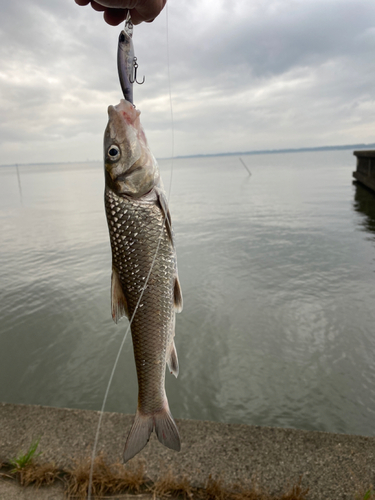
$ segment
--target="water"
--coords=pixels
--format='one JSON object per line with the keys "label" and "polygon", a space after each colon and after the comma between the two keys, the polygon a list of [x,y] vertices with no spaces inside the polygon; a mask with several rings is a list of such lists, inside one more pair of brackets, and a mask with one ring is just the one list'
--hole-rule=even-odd
{"label": "water", "polygon": [[[184,299],[184,312],[177,317],[176,343],[180,364],[179,379],[167,375],[167,392],[174,417],[374,435],[375,393],[375,306],[375,195],[352,183],[351,173],[356,163],[351,151],[242,156],[252,174],[248,174],[237,157],[175,159],[170,208],[177,238],[178,264]],[[110,284],[111,256],[103,203],[103,172],[100,163],[38,166],[19,166],[22,200],[15,167],[0,167],[1,266],[0,271],[0,400],[5,402],[100,410],[108,379],[128,322],[124,319],[116,326],[110,317]],[[130,335],[126,341],[105,410],[135,413],[137,386]],[[168,185],[170,161],[161,161],[164,184]]]}

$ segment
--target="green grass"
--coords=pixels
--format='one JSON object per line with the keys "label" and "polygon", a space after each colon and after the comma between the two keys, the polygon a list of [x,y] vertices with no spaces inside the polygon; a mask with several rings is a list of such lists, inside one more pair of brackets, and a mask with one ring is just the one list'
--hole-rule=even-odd
{"label": "green grass", "polygon": [[40,455],[41,453],[35,454],[39,444],[40,438],[35,441],[33,441],[29,447],[28,451],[24,454],[19,453],[17,456],[9,460],[9,463],[15,468],[10,472],[19,472],[23,470],[26,466],[30,464],[32,460]]}
{"label": "green grass", "polygon": [[374,498],[375,498],[375,494],[374,490],[370,489],[364,494],[364,495],[362,500],[370,500]]}

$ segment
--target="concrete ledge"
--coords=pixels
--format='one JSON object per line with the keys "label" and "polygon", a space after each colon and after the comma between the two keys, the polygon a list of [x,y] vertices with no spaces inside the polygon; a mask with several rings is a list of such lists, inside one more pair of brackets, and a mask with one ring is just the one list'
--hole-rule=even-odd
{"label": "concrete ledge", "polygon": [[373,191],[375,191],[375,178],[367,176],[360,172],[356,171],[353,172],[353,177],[359,182],[365,186]]}
{"label": "concrete ledge", "polygon": [[[148,476],[153,479],[170,467],[175,475],[188,475],[193,485],[203,486],[209,475],[220,477],[226,482],[248,481],[256,477],[259,484],[265,487],[272,493],[278,493],[285,489],[286,484],[296,483],[302,475],[302,485],[310,488],[309,498],[313,500],[330,499],[334,500],[354,499],[354,495],[375,484],[375,438],[295,430],[188,420],[176,420],[182,439],[182,449],[179,454],[165,448],[158,442],[154,434],[148,445],[137,457],[146,459]],[[90,456],[100,412],[82,410],[64,409],[22,405],[0,404],[0,460],[5,461],[22,451],[26,452],[32,440],[40,437],[39,450],[43,453],[40,460],[51,461],[63,468],[69,467],[74,459]],[[110,461],[115,462],[121,459],[124,444],[133,416],[106,412],[103,417],[98,446],[98,451],[104,451]],[[13,498],[2,491],[4,485],[0,482],[0,498]],[[39,493],[34,498],[43,498]],[[30,489],[29,498],[34,495]]]}
{"label": "concrete ledge", "polygon": [[375,150],[357,150],[352,153],[357,157],[374,158],[375,158]]}

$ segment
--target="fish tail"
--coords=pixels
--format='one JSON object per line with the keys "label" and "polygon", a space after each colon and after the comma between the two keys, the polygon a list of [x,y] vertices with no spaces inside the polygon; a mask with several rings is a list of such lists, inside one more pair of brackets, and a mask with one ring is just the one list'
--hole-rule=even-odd
{"label": "fish tail", "polygon": [[123,457],[124,463],[131,459],[145,447],[154,428],[160,442],[167,447],[177,451],[181,449],[179,432],[171,414],[169,408],[167,400],[163,409],[153,414],[142,414],[138,408],[133,425],[129,433],[125,446]]}
{"label": "fish tail", "polygon": [[176,451],[180,451],[181,447],[179,433],[175,422],[170,412],[167,400],[165,400],[165,404],[163,410],[159,412],[154,415],[155,431],[159,441],[165,446]]}
{"label": "fish tail", "polygon": [[123,457],[124,463],[125,463],[132,458],[144,448],[149,440],[151,434],[154,426],[153,417],[152,415],[144,415],[137,409],[134,422],[132,427],[129,433],[125,446]]}

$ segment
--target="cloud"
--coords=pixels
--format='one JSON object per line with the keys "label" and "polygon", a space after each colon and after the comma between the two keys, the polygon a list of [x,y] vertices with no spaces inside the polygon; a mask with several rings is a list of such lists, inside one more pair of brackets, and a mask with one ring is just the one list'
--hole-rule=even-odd
{"label": "cloud", "polygon": [[[171,150],[171,112],[169,104],[169,73],[171,80],[176,154],[189,154],[272,148],[311,146],[360,142],[374,142],[375,118],[374,110],[375,92],[374,88],[375,6],[373,0],[236,0],[229,3],[217,0],[168,0],[168,32],[165,11],[152,23],[135,27],[134,40],[140,75],[146,75],[146,83],[134,89],[135,101],[142,114],[142,121],[155,156],[168,156]],[[110,27],[103,22],[101,14],[88,7],[78,7],[73,0],[36,0],[32,3],[21,0],[3,5],[0,27],[0,163],[101,159],[102,137],[107,118],[106,108],[121,98],[116,65],[117,38],[121,27]]]}

